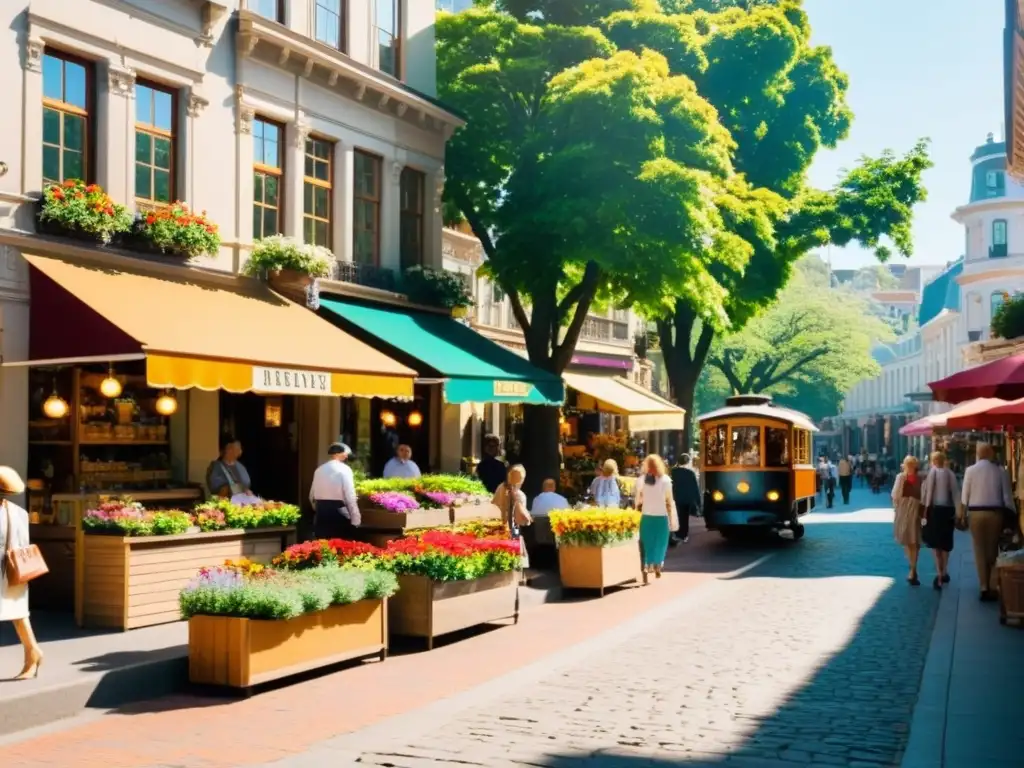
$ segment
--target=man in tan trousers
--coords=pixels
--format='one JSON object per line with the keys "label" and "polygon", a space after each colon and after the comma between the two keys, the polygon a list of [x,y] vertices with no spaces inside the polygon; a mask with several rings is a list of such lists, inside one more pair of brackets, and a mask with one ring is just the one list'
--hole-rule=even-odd
{"label": "man in tan trousers", "polygon": [[962,490],[963,509],[969,514],[969,525],[973,543],[974,557],[978,575],[982,602],[996,599],[997,583],[995,569],[999,542],[1004,526],[1004,520],[1007,513],[1016,511],[1009,475],[1005,469],[994,462],[994,452],[991,444],[979,442],[977,446],[977,462],[966,470]]}

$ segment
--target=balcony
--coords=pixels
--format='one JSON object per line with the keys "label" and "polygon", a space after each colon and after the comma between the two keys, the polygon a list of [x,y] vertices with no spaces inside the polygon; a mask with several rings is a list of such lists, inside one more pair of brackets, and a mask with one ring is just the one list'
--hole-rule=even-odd
{"label": "balcony", "polygon": [[629,326],[627,322],[595,316],[589,316],[584,323],[580,336],[582,340],[599,342],[624,346],[629,346],[631,342],[629,334]]}
{"label": "balcony", "polygon": [[338,262],[336,280],[375,289],[397,292],[399,282],[398,274],[393,270],[388,268],[365,264],[360,264],[353,262]]}

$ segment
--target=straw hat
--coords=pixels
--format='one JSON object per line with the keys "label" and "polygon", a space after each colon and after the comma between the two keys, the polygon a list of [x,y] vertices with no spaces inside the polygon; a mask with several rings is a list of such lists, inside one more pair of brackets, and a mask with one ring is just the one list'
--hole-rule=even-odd
{"label": "straw hat", "polygon": [[0,496],[11,496],[18,495],[24,492],[25,488],[25,484],[15,470],[8,466],[0,466]]}

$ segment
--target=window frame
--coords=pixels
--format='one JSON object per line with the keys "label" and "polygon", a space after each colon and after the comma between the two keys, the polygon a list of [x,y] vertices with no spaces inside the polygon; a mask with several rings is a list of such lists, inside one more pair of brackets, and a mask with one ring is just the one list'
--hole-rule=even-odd
{"label": "window frame", "polygon": [[[312,4],[313,16],[313,36],[315,41],[330,48],[343,53],[348,53],[347,38],[348,26],[348,9],[349,5],[348,0],[338,0],[339,6],[338,15],[338,26],[337,30],[338,38],[338,45],[335,46],[320,37],[320,33],[317,22],[317,12],[324,0],[313,0]],[[333,15],[333,11],[329,11],[325,7],[325,11]]]}
{"label": "window frame", "polygon": [[[992,234],[992,244],[994,247],[1007,246],[1008,236],[1008,220],[999,218],[992,221],[991,236]],[[1001,229],[1002,235],[1001,242],[997,239],[997,229]]]}
{"label": "window frame", "polygon": [[[275,4],[275,17],[269,20],[271,20],[281,24],[285,24],[285,10],[286,0],[274,0]],[[250,6],[255,0],[245,0],[245,9],[264,18],[269,18],[259,11]]]}
{"label": "window frame", "polygon": [[[315,242],[316,222],[325,222],[327,226],[326,244],[312,243],[332,250],[334,231],[333,211],[334,201],[334,181],[335,167],[334,158],[335,142],[325,137],[314,134],[306,137],[304,150],[303,185],[303,211],[302,215],[303,227],[301,238],[305,243],[305,232],[306,220],[314,221],[313,233]],[[307,185],[327,189],[327,218],[323,219],[315,215],[315,193],[313,199],[313,213],[307,213],[305,207],[305,193]],[[311,157],[316,161],[327,162],[328,177],[326,181],[306,174],[305,160]],[[309,151],[312,143],[319,143],[325,145],[328,149],[326,159],[317,157]]]}
{"label": "window frame", "polygon": [[394,72],[389,72],[382,68],[380,58],[380,33],[382,29],[379,23],[379,15],[375,15],[374,26],[377,32],[377,70],[391,76],[400,81],[404,81],[404,49],[402,31],[404,21],[403,0],[377,0],[377,3],[388,2],[393,3],[394,15],[394,31],[388,31],[392,36],[394,48]]}
{"label": "window frame", "polygon": [[[794,450],[794,443],[791,431],[788,425],[766,425],[763,432],[764,454],[762,458],[762,464],[767,469],[773,469],[788,468],[793,464]],[[768,451],[770,443],[768,431],[781,432],[785,439],[785,451],[783,456],[784,460],[780,463],[769,463],[769,458]]]}
{"label": "window frame", "polygon": [[[730,422],[728,424],[728,432],[727,467],[752,470],[753,469],[764,469],[764,454],[765,424],[742,421]],[[756,429],[758,435],[757,440],[758,464],[745,464],[735,460],[734,447],[735,431]]]}
{"label": "window frame", "polygon": [[[723,469],[729,467],[730,450],[729,446],[730,430],[729,424],[724,421],[702,427],[701,454],[702,468]],[[712,453],[709,447],[708,437],[713,433],[721,437],[722,462],[711,463]]]}
{"label": "window frame", "polygon": [[[82,180],[86,183],[92,183],[95,178],[95,141],[94,141],[96,106],[96,62],[60,49],[46,46],[43,51],[42,57],[48,56],[62,61],[62,67],[69,63],[80,66],[84,69],[85,79],[85,110],[63,100],[59,101],[46,97],[44,88],[41,104],[43,111],[50,109],[61,115],[61,143],[57,146],[60,153],[60,174],[62,178],[58,181],[48,180],[42,175],[42,185],[63,183],[68,177],[63,174],[64,128],[64,115],[69,114],[80,117],[84,120],[83,139],[84,146],[82,154],[83,169]],[[40,140],[40,153],[47,145],[42,137],[46,134],[41,131]],[[62,68],[62,96],[65,75]]]}
{"label": "window frame", "polygon": [[[409,268],[417,266],[424,266],[426,254],[426,206],[425,202],[426,186],[426,173],[412,166],[406,166],[401,170],[399,184],[399,230],[400,234],[399,251],[400,267],[403,272]],[[404,249],[404,225],[408,218],[415,218],[418,235],[419,252],[415,263],[406,264]],[[415,178],[418,188],[416,197],[419,207],[415,210],[405,209],[404,185],[407,178]]]}
{"label": "window frame", "polygon": [[[257,122],[267,125],[271,125],[278,129],[278,167],[269,166],[264,163],[253,160],[253,175],[260,174],[267,176],[274,176],[278,181],[278,202],[276,207],[265,204],[265,184],[261,202],[255,199],[255,188],[253,192],[253,208],[259,207],[263,210],[274,208],[277,212],[277,232],[267,233],[262,231],[263,218],[261,215],[261,233],[259,238],[254,230],[252,236],[254,241],[266,237],[284,233],[283,222],[286,202],[285,193],[286,154],[284,150],[284,146],[286,133],[284,124],[257,114],[253,120],[252,136],[255,143],[255,126]],[[266,141],[264,136],[260,141]]]}
{"label": "window frame", "polygon": [[[165,93],[171,97],[171,129],[169,133],[153,124],[143,124],[138,121],[137,108],[137,92],[133,91],[136,112],[133,124],[135,135],[141,132],[153,139],[157,137],[168,138],[170,142],[169,187],[169,200],[165,202],[158,201],[152,197],[148,198],[140,197],[137,187],[134,191],[134,198],[137,206],[149,209],[159,209],[170,205],[178,199],[177,189],[178,177],[179,110],[180,106],[180,91],[172,86],[168,86],[145,78],[137,78],[134,87],[136,89],[141,86],[156,92]],[[155,193],[155,181],[154,177],[156,166],[149,163],[151,194]],[[133,140],[133,171],[137,172],[139,162],[135,154],[136,147]],[[151,157],[155,157],[155,148],[151,142]]]}
{"label": "window frame", "polygon": [[[376,175],[377,185],[375,198],[367,198],[360,193],[355,178],[353,180],[352,214],[353,218],[353,253],[353,262],[363,266],[379,267],[381,251],[381,213],[383,197],[383,182],[384,160],[382,156],[364,149],[356,148],[354,154],[372,160],[377,171]],[[357,204],[362,202],[372,202],[375,207],[375,218],[373,259],[370,263],[357,260],[357,240],[359,232],[355,226],[356,219],[355,208]],[[353,178],[355,176],[357,169],[357,158],[353,157]]]}

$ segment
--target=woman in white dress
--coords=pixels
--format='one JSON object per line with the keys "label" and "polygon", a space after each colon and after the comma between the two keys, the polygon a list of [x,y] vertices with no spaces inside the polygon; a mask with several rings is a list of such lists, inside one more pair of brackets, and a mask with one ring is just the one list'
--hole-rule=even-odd
{"label": "woman in white dress", "polygon": [[11,502],[8,497],[20,495],[25,489],[24,483],[16,472],[10,467],[0,466],[0,546],[0,555],[3,571],[0,581],[0,621],[11,621],[24,650],[25,660],[22,672],[14,680],[22,680],[36,677],[43,657],[29,620],[28,584],[10,585],[7,581],[6,567],[8,539],[13,550],[29,546],[29,519],[25,510]]}
{"label": "woman in white dress", "polygon": [[678,516],[672,491],[672,483],[664,463],[659,456],[651,454],[644,459],[643,472],[636,482],[636,507],[642,512],[639,533],[643,556],[643,583],[647,585],[649,573],[653,571],[657,579],[661,577],[671,532],[679,529]]}
{"label": "woman in white dress", "polygon": [[591,483],[589,490],[597,507],[618,509],[621,505],[621,494],[618,482],[618,465],[613,459],[608,459],[603,463],[601,472]]}

